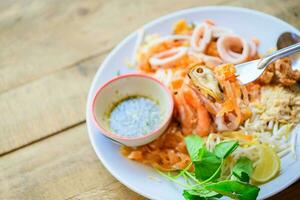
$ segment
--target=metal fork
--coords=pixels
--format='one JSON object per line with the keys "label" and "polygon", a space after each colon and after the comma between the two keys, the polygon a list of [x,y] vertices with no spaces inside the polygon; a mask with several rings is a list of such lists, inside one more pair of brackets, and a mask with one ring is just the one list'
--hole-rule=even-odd
{"label": "metal fork", "polygon": [[279,50],[274,52],[270,55],[257,60],[252,61],[236,65],[236,73],[237,77],[243,85],[251,82],[255,80],[260,77],[261,74],[263,73],[267,66],[276,60],[293,54],[300,51],[300,42],[295,44]]}

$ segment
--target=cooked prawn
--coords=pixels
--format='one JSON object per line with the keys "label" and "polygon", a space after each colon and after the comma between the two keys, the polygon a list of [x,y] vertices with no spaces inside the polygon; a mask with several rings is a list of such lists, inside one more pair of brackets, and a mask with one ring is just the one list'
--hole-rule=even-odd
{"label": "cooked prawn", "polygon": [[195,133],[201,136],[205,136],[207,135],[213,130],[211,124],[211,120],[208,112],[204,106],[203,105],[201,101],[193,90],[188,87],[184,87],[181,92],[182,92],[187,103],[190,106],[196,111],[196,125],[194,129]]}

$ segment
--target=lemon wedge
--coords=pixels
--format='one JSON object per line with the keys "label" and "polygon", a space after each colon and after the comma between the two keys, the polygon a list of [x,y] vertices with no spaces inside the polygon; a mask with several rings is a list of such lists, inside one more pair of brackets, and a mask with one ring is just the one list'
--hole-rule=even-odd
{"label": "lemon wedge", "polygon": [[270,180],[275,177],[278,173],[280,169],[280,159],[276,153],[271,147],[263,145],[260,146],[260,151],[259,155],[260,159],[258,161],[257,165],[254,170],[252,176],[253,181],[261,183],[266,182]]}

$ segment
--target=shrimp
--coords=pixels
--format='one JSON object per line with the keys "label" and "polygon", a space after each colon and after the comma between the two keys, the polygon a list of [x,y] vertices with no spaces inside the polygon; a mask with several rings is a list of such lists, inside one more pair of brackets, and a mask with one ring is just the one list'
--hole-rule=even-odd
{"label": "shrimp", "polygon": [[197,109],[197,115],[198,121],[195,131],[201,136],[206,136],[212,131],[211,120],[209,114],[205,108],[202,104],[199,104],[198,108]]}
{"label": "shrimp", "polygon": [[174,96],[175,101],[177,109],[178,109],[179,116],[181,123],[182,127],[182,131],[185,135],[190,134],[192,133],[193,127],[192,129],[194,122],[195,124],[194,114],[191,108],[187,105],[184,97],[182,93],[183,92],[178,92],[178,94]]}
{"label": "shrimp", "polygon": [[198,96],[192,89],[188,87],[184,87],[182,90],[184,97],[187,103],[188,104],[195,109],[196,113],[196,118],[197,122],[195,127],[194,130],[198,135],[203,136],[207,136],[213,129],[211,123],[211,119],[208,112],[202,103]]}

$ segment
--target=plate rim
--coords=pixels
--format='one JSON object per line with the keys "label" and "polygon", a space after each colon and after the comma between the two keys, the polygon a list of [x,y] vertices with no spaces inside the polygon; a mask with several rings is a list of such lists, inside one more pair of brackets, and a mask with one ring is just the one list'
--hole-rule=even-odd
{"label": "plate rim", "polygon": [[[181,14],[193,12],[197,11],[201,12],[202,11],[212,10],[233,11],[237,11],[247,13],[249,13],[271,19],[271,20],[275,20],[280,23],[285,25],[292,29],[296,30],[297,33],[300,34],[300,32],[297,28],[285,21],[281,19],[266,13],[253,9],[235,6],[197,6],[192,8],[182,9],[160,16],[141,26],[137,29],[133,31],[129,34],[120,42],[115,45],[115,46],[106,57],[102,63],[100,64],[91,84],[89,89],[86,106],[86,126],[88,130],[89,139],[94,151],[98,158],[109,173],[121,183],[131,190],[147,198],[152,199],[152,195],[142,191],[138,191],[135,187],[128,182],[127,181],[123,181],[121,177],[110,168],[108,163],[103,159],[101,154],[98,150],[94,140],[92,137],[93,132],[90,125],[91,121],[89,120],[90,110],[90,106],[91,100],[93,96],[93,88],[99,76],[105,69],[104,67],[114,54],[129,40],[137,34],[137,31],[141,28],[146,29],[157,23]],[[272,192],[268,193],[264,196],[264,199],[272,196],[281,192],[297,181],[300,177],[300,172],[299,174],[283,184],[278,188]]]}

